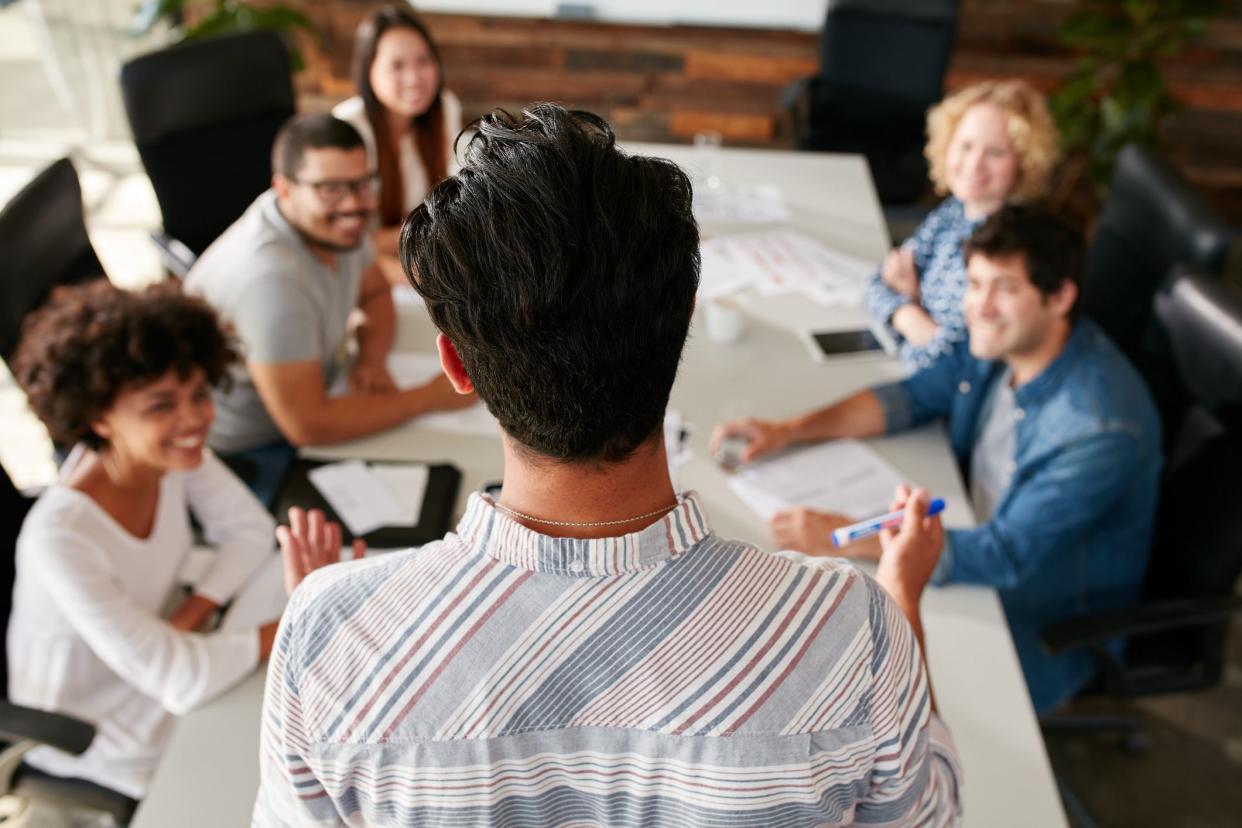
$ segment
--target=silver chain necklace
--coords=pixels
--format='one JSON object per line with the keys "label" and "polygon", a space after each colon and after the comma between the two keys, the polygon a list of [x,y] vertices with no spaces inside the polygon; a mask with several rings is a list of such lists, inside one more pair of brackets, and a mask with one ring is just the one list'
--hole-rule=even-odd
{"label": "silver chain necklace", "polygon": [[589,522],[576,522],[542,519],[519,512],[496,502],[492,504],[497,508],[522,520],[544,525],[571,527],[595,527],[627,524],[669,512],[676,508],[679,504],[675,503],[669,506],[630,518],[614,520]]}

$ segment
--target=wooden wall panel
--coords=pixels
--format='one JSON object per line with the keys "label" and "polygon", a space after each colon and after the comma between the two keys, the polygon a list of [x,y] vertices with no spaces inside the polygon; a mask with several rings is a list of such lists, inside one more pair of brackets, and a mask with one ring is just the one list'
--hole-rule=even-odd
{"label": "wooden wall panel", "polygon": [[[791,82],[814,73],[818,64],[818,34],[805,32],[686,26],[660,27],[561,20],[429,14],[423,16],[443,51],[446,83],[460,96],[468,119],[499,105],[515,108],[534,100],[550,100],[592,110],[611,120],[622,139],[685,142],[704,129],[721,132],[727,145],[787,147],[792,143],[780,96]],[[1165,131],[1166,151],[1192,180],[1207,191],[1235,220],[1242,222],[1242,0],[1227,0],[1227,10],[1190,51],[1163,66],[1171,88],[1185,109],[1168,119]],[[957,43],[945,83],[953,90],[985,78],[1021,76],[1050,93],[1072,67],[1075,58],[1058,40],[1058,28],[1072,4],[1064,0],[963,0]],[[371,0],[301,0],[318,31],[301,41],[309,69],[298,76],[303,108],[324,109],[352,92],[348,69],[354,30],[364,13],[382,4]]]}

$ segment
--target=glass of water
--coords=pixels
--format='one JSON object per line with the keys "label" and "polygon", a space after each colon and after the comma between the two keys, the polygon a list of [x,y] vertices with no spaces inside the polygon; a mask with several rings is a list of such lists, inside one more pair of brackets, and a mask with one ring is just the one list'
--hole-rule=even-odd
{"label": "glass of water", "polygon": [[719,131],[709,130],[696,133],[693,138],[697,163],[703,181],[708,189],[715,190],[720,188],[722,183],[719,171],[722,140],[722,136]]}

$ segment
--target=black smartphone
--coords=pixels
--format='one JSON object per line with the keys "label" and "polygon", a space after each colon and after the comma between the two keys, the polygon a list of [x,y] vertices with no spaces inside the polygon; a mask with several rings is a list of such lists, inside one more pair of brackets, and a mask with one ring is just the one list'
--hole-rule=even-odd
{"label": "black smartphone", "polygon": [[871,328],[828,331],[809,331],[804,336],[809,352],[817,360],[843,356],[863,356],[867,355],[882,356],[893,352],[893,348]]}

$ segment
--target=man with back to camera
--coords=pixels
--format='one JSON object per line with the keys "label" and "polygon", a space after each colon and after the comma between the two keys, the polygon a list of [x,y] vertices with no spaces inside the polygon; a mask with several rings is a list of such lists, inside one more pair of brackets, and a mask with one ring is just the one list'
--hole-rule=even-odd
{"label": "man with back to camera", "polygon": [[[220,454],[246,457],[258,467],[259,482],[254,487],[265,500],[271,497],[296,446],[340,442],[373,433],[429,411],[467,406],[472,398],[457,396],[443,376],[415,389],[397,390],[385,366],[394,335],[395,317],[390,288],[377,269],[366,236],[375,202],[378,179],[368,165],[363,139],[352,126],[327,114],[293,116],[279,131],[272,150],[273,185],[203,253],[186,278],[187,289],[202,295],[234,325],[245,349],[246,366],[229,391],[216,396],[217,415],[208,442]],[[349,317],[356,308],[365,320],[357,330],[358,350],[348,374],[350,393],[330,397],[328,390],[346,370]]]}
{"label": "man with back to camera", "polygon": [[[979,526],[948,531],[932,583],[979,583],[998,588],[1036,710],[1047,712],[1081,689],[1095,672],[1094,658],[1085,651],[1052,657],[1043,652],[1037,634],[1048,622],[1129,603],[1137,596],[1148,558],[1161,464],[1159,419],[1145,385],[1128,361],[1092,321],[1075,317],[1082,256],[1082,241],[1039,206],[1006,206],[991,216],[966,242],[967,286],[964,302],[969,340],[903,382],[866,390],[826,408],[783,421],[741,420],[719,425],[711,438],[714,451],[729,437],[746,438],[743,463],[797,443],[898,432],[947,416],[950,440],[968,483]],[[778,513],[771,521],[777,544],[812,554],[833,554],[830,532],[850,520],[801,508]],[[875,545],[858,544],[841,552],[866,556],[879,554]]]}
{"label": "man with back to camera", "polygon": [[[668,473],[661,425],[691,320],[698,277],[698,236],[686,174],[668,161],[622,154],[607,123],[593,115],[539,103],[516,117],[498,110],[481,119],[460,173],[438,185],[402,228],[401,256],[437,327],[442,366],[459,393],[477,392],[501,424],[506,473],[499,500],[474,493],[456,532],[425,547],[340,566],[306,581],[290,598],[272,658],[263,713],[262,779],[253,822],[260,826],[363,824],[662,825],[951,825],[959,821],[958,770],[950,739],[935,710],[920,647],[919,598],[937,558],[940,520],[927,517],[927,492],[897,492],[908,516],[899,534],[887,533],[876,581],[840,561],[803,565],[714,535],[695,493],[674,494]],[[314,539],[284,536],[285,546]]]}

